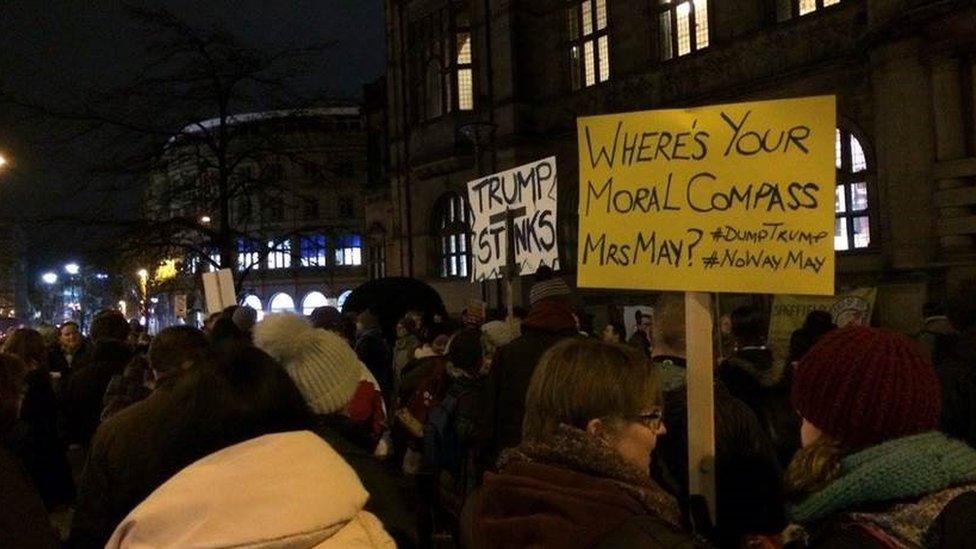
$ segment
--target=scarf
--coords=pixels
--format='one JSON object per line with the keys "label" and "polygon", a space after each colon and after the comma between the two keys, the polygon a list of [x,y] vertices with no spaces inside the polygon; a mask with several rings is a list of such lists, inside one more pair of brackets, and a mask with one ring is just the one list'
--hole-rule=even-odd
{"label": "scarf", "polygon": [[836,513],[850,511],[862,505],[917,498],[963,484],[976,482],[976,451],[961,441],[950,439],[941,433],[934,431],[891,440],[843,458],[841,466],[841,476],[819,491],[810,495],[800,503],[788,509],[791,520],[801,523],[816,522]]}
{"label": "scarf", "polygon": [[680,524],[680,515],[676,500],[653,481],[646,472],[628,463],[605,441],[576,428],[560,424],[556,433],[544,441],[531,441],[503,452],[499,459],[498,466],[501,471],[509,463],[518,461],[558,466],[610,480],[640,502],[650,512],[675,525]]}

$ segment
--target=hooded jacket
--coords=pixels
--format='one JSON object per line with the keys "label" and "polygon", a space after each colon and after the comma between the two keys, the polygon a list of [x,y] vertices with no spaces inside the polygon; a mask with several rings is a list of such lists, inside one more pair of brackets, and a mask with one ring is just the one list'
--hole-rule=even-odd
{"label": "hooded jacket", "polygon": [[355,473],[329,445],[311,432],[301,431],[266,435],[223,449],[188,466],[157,489],[120,523],[106,546],[142,548],[185,547],[323,548],[334,547],[396,547],[376,517],[364,510],[368,495]]}

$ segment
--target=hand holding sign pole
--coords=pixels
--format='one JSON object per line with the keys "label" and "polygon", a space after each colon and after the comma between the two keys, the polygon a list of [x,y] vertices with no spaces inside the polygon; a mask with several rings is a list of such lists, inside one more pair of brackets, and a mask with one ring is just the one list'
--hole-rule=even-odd
{"label": "hand holding sign pole", "polygon": [[705,495],[714,513],[714,417],[710,296],[704,292],[773,293],[832,295],[834,288],[834,158],[835,98],[829,96],[584,117],[578,120],[578,145],[580,165],[578,287],[685,291],[688,356],[689,447],[690,493]]}

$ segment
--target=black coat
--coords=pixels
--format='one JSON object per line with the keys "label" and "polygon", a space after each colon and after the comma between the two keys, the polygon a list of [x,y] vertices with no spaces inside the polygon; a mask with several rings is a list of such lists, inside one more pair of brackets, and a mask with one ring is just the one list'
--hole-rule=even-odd
{"label": "black coat", "polygon": [[[721,382],[715,382],[716,489],[717,500],[716,539],[722,546],[736,546],[741,537],[748,534],[779,532],[785,525],[780,477],[781,472],[773,445],[756,416],[748,406],[731,395]],[[653,458],[652,474],[677,497],[684,510],[688,510],[688,428],[686,387],[664,393],[664,422],[668,432],[659,439]],[[680,359],[671,358],[672,362],[679,366]]]}
{"label": "black coat", "polygon": [[773,352],[763,347],[738,350],[729,358],[722,362],[718,370],[718,377],[732,395],[749,406],[772,441],[777,453],[781,467],[787,467],[793,455],[800,448],[800,421],[791,404],[791,379],[786,369],[774,364]]}
{"label": "black coat", "polygon": [[0,547],[32,549],[37,548],[57,548],[59,544],[57,537],[49,522],[43,502],[24,472],[20,463],[10,452],[0,446]]}
{"label": "black coat", "polygon": [[33,481],[46,506],[51,509],[61,504],[73,503],[75,496],[74,482],[63,444],[59,435],[57,402],[51,383],[48,371],[44,368],[38,368],[28,373],[25,380],[27,391],[22,405],[19,424],[8,440],[11,448],[23,462],[30,477]]}
{"label": "black coat", "polygon": [[73,519],[69,543],[70,547],[103,547],[120,521],[143,500],[175,472],[167,469],[161,453],[167,441],[173,400],[169,383],[145,399],[122,410],[105,421],[97,430],[79,487],[78,501]]}
{"label": "black coat", "polygon": [[359,336],[356,342],[355,350],[359,359],[365,364],[367,368],[375,378],[380,387],[388,406],[392,402],[393,380],[393,372],[392,353],[380,329],[366,331]]}
{"label": "black coat", "polygon": [[354,442],[354,438],[347,436],[350,430],[354,431],[358,428],[341,415],[331,415],[318,417],[316,433],[332,447],[353,469],[369,494],[365,509],[373,514],[382,522],[385,529],[396,542],[398,547],[418,547],[418,536],[414,514],[404,499],[397,477],[393,476],[376,457]]}
{"label": "black coat", "polygon": [[976,449],[976,326],[961,334],[955,348],[941,364],[936,364],[936,371],[942,383],[943,393],[943,407],[941,425],[941,430],[951,437],[962,439]]}
{"label": "black coat", "polygon": [[486,397],[485,447],[481,462],[483,467],[491,468],[502,450],[519,445],[522,437],[522,423],[525,411],[525,399],[529,383],[541,356],[551,347],[560,341],[577,334],[576,330],[547,331],[536,328],[528,328],[523,325],[523,335],[497,350],[487,382]]}
{"label": "black coat", "polygon": [[82,444],[87,447],[100,422],[104,396],[110,381],[115,374],[121,375],[133,354],[130,348],[122,342],[109,340],[96,343],[91,354],[81,363],[76,363],[67,385],[62,393],[67,434],[69,442]]}

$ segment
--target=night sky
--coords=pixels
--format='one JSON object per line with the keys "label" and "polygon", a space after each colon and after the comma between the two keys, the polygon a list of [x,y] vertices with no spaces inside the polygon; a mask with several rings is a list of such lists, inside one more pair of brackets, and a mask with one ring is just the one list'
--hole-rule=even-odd
{"label": "night sky", "polygon": [[[140,65],[140,51],[147,38],[126,16],[121,3],[108,1],[88,2],[57,0],[6,0],[0,7],[0,91],[48,104],[83,93],[88,89],[123,84]],[[382,0],[169,0],[145,4],[165,7],[191,24],[202,26],[220,25],[252,46],[273,48],[299,44],[335,43],[303,82],[308,90],[340,98],[360,99],[363,85],[381,76],[386,68]],[[0,216],[9,217],[12,212],[32,218],[92,211],[100,207],[70,189],[81,166],[78,159],[51,155],[39,125],[7,108],[0,108],[0,152],[14,160],[13,168],[0,174]],[[64,259],[84,259],[89,249],[99,247],[97,242],[77,243],[35,225],[29,225],[29,258],[32,272]],[[78,156],[98,154],[98,150],[86,150],[84,142],[74,147]]]}

